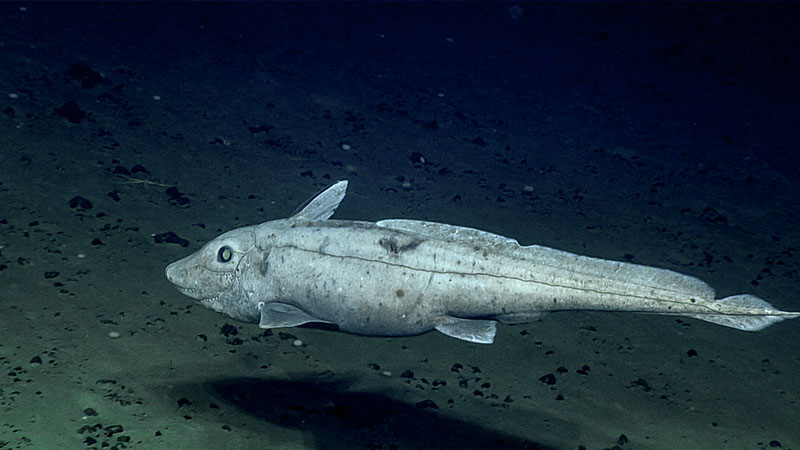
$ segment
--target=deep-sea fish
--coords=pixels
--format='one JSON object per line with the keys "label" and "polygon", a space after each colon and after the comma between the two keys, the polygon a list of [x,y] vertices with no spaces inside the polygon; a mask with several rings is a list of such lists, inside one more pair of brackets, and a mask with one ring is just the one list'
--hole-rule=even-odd
{"label": "deep-sea fish", "polygon": [[241,321],[256,323],[262,328],[292,327],[311,322],[335,324],[341,331],[368,336],[409,336],[436,330],[449,336],[476,343],[493,343],[497,323],[526,323],[554,311],[595,310],[664,314],[688,317],[742,330],[757,331],[782,320],[800,316],[799,312],[780,311],[756,296],[745,294],[716,299],[714,289],[700,279],[665,269],[583,256],[537,245],[521,246],[516,240],[476,229],[419,220],[393,219],[374,222],[329,219],[345,196],[347,181],[339,181],[316,196],[291,217],[229,231],[210,241],[195,253],[166,267],[166,276],[182,293],[198,300],[203,305]]}

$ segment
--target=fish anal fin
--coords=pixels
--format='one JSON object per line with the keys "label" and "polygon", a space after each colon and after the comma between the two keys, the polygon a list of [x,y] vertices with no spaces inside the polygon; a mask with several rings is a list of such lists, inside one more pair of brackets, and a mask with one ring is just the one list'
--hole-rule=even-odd
{"label": "fish anal fin", "polygon": [[523,312],[521,313],[511,313],[494,316],[494,318],[502,323],[507,324],[519,324],[532,322],[540,318],[546,313],[538,312]]}

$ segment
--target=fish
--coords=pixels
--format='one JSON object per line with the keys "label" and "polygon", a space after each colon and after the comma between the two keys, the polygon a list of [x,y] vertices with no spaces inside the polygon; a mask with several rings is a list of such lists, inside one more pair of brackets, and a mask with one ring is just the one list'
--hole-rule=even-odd
{"label": "fish", "polygon": [[182,293],[231,318],[267,329],[293,327],[311,323],[328,324],[350,334],[385,337],[418,335],[435,330],[453,338],[474,343],[493,344],[498,323],[515,324],[532,322],[553,311],[615,311],[688,317],[744,331],[758,331],[783,320],[799,317],[800,312],[781,311],[756,295],[742,294],[716,299],[714,288],[698,278],[661,268],[585,256],[537,245],[520,245],[517,240],[478,229],[423,220],[388,219],[375,222],[330,219],[345,196],[348,182],[342,179],[310,199],[289,217],[231,230],[207,242],[198,251],[165,267],[165,276]]}

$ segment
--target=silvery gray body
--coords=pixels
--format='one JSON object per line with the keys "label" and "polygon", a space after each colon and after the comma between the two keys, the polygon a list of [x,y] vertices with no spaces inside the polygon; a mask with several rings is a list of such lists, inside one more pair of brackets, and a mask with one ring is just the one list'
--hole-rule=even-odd
{"label": "silvery gray body", "polygon": [[207,243],[199,251],[166,267],[166,276],[180,291],[206,306],[240,321],[258,323],[263,328],[291,327],[310,322],[332,323],[345,332],[374,336],[410,336],[436,330],[453,337],[477,343],[493,343],[497,321],[508,323],[526,323],[549,311],[600,310],[681,315],[747,331],[759,330],[783,319],[799,317],[800,313],[780,311],[753,295],[738,295],[716,300],[713,288],[699,279],[664,269],[587,257],[540,246],[521,246],[513,239],[470,228],[416,220],[384,220],[377,222],[328,220],[345,195],[347,181],[340,181],[313,198],[305,207],[291,217],[229,231]]}

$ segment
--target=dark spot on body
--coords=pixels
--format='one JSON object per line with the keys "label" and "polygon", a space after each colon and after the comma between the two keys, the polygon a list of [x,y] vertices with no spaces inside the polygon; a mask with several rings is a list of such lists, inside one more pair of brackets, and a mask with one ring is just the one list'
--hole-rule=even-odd
{"label": "dark spot on body", "polygon": [[398,254],[399,252],[397,244],[397,242],[391,239],[384,239],[386,238],[378,240],[379,245],[391,253]]}
{"label": "dark spot on body", "polygon": [[266,252],[263,258],[258,267],[259,271],[259,272],[262,276],[266,276],[269,268],[268,257],[270,252]]}
{"label": "dark spot on body", "polygon": [[424,241],[419,239],[415,239],[403,244],[398,243],[396,240],[388,238],[383,238],[378,241],[379,245],[385,249],[389,252],[393,254],[399,254],[403,252],[411,251],[417,248]]}
{"label": "dark spot on body", "polygon": [[397,289],[395,293],[398,298],[400,298],[404,297],[405,293],[403,289]]}

